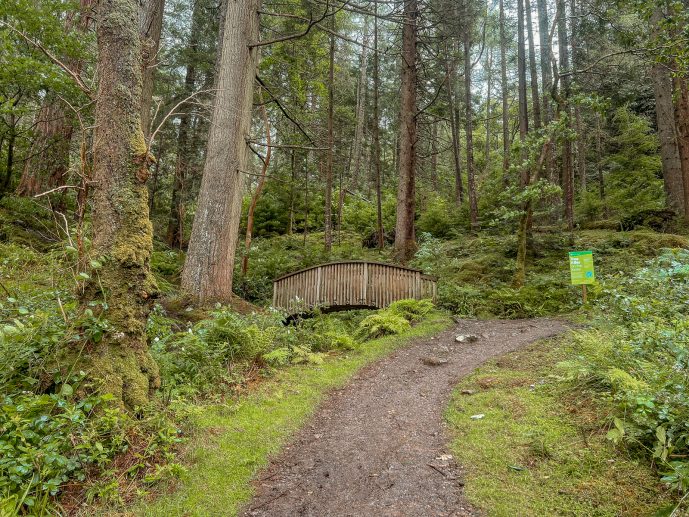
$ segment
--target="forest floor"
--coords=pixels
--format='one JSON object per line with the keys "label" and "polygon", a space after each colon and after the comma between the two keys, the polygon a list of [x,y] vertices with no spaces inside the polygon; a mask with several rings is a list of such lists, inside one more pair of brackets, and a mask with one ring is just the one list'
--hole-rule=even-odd
{"label": "forest floor", "polygon": [[[255,481],[256,495],[243,512],[247,516],[352,516],[369,515],[390,516],[413,515],[444,516],[475,515],[476,511],[462,497],[463,471],[448,451],[449,438],[444,413],[453,390],[459,380],[490,359],[518,349],[532,342],[557,335],[567,330],[567,324],[557,319],[540,318],[527,320],[461,320],[456,326],[433,337],[420,339],[364,369],[344,388],[334,391],[321,405],[313,417]],[[457,335],[477,336],[475,342],[456,342]]]}

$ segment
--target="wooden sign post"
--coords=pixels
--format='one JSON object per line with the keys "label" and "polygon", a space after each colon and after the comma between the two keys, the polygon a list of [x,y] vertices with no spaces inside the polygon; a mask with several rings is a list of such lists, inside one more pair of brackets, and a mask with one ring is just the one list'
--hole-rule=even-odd
{"label": "wooden sign post", "polygon": [[595,283],[595,272],[592,251],[575,251],[569,253],[569,258],[571,278],[571,285],[582,285],[582,291],[583,303],[586,304],[587,300],[587,285]]}

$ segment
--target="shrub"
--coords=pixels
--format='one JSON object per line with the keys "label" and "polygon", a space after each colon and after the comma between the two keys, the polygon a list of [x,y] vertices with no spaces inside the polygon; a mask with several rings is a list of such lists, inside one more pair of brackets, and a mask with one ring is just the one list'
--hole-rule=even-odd
{"label": "shrub", "polygon": [[411,326],[408,320],[397,314],[386,311],[381,311],[365,318],[359,325],[359,334],[365,338],[369,339],[373,339],[388,335],[399,334],[409,330]]}
{"label": "shrub", "polygon": [[407,299],[394,302],[387,308],[387,312],[401,316],[410,322],[415,322],[420,320],[432,310],[434,306],[430,300],[423,300]]}
{"label": "shrub", "polygon": [[594,393],[613,406],[608,437],[616,443],[624,442],[643,451],[648,451],[661,466],[666,480],[683,490],[689,489],[689,462],[685,459],[689,453],[689,430],[686,424],[689,420],[689,324],[689,307],[686,302],[689,297],[689,253],[685,250],[669,251],[629,278],[623,277],[615,279],[603,294],[598,306],[601,315],[612,325],[599,330],[578,333],[575,338],[580,350],[578,358],[561,365],[569,378],[585,384]]}

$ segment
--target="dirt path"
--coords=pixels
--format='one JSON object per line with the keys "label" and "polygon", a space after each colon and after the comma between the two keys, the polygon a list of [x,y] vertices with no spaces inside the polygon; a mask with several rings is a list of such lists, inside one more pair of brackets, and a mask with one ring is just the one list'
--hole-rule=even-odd
{"label": "dirt path", "polygon": [[[256,495],[244,512],[244,516],[281,516],[424,517],[476,515],[461,495],[461,470],[447,455],[443,414],[453,388],[459,380],[488,359],[517,349],[536,340],[553,336],[567,329],[563,322],[549,319],[510,321],[461,321],[453,328],[433,338],[420,340],[361,371],[346,387],[331,394],[307,425],[255,483]],[[480,336],[477,342],[459,344],[454,338],[459,334]]]}

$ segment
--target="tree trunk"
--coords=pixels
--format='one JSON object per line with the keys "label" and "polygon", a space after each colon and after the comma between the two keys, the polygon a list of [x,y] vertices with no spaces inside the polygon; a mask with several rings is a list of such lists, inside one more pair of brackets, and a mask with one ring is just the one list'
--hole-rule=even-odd
{"label": "tree trunk", "polygon": [[404,0],[404,18],[402,34],[402,54],[400,115],[399,160],[399,175],[397,197],[395,239],[395,256],[397,260],[403,263],[411,259],[416,250],[414,216],[415,218],[415,183],[417,128],[417,101],[416,97],[417,77],[417,67],[416,63],[417,55],[417,19],[418,13],[417,0]]}
{"label": "tree trunk", "polygon": [[438,190],[438,177],[437,173],[438,159],[438,147],[437,143],[438,137],[438,124],[437,120],[433,120],[431,124],[431,173],[430,175],[431,185],[435,192],[439,191]]}
{"label": "tree trunk", "polygon": [[368,18],[365,16],[363,43],[364,45],[361,51],[360,68],[357,90],[356,119],[356,125],[353,145],[352,148],[352,159],[353,163],[352,172],[352,188],[357,189],[359,185],[359,178],[361,166],[362,150],[362,145],[364,137],[365,120],[366,90],[367,83],[366,79],[368,59],[367,48],[369,44],[369,33]]}
{"label": "tree trunk", "polygon": [[603,134],[602,129],[602,114],[597,112],[596,119],[596,136],[597,172],[599,187],[599,198],[604,203],[603,208],[604,215],[607,215],[607,207],[605,204],[605,196],[606,198],[604,176],[602,164],[603,162],[603,147],[602,138]]}
{"label": "tree trunk", "polygon": [[499,0],[499,7],[500,43],[501,65],[501,84],[502,106],[502,122],[503,144],[503,179],[506,186],[509,182],[510,154],[509,106],[508,93],[507,66],[507,59],[506,55],[507,47],[507,42],[505,26],[505,22],[504,0]]}
{"label": "tree trunk", "polygon": [[674,86],[675,108],[675,123],[677,130],[677,141],[683,180],[684,208],[685,206],[684,216],[685,220],[689,222],[689,88],[685,78],[680,76],[675,76],[673,79]]}
{"label": "tree trunk", "polygon": [[658,63],[653,66],[651,73],[654,89],[656,108],[656,116],[660,145],[660,149],[667,206],[681,214],[685,213],[682,169],[679,152],[674,115],[673,96],[673,84],[669,69],[663,64]]}
{"label": "tree trunk", "polygon": [[[519,108],[518,112],[519,116],[519,133],[522,144],[522,161],[526,161],[526,150],[524,145],[529,128],[528,125],[528,108],[527,93],[526,70],[526,53],[524,15],[524,0],[518,0],[517,4],[518,26],[518,82]],[[522,165],[520,173],[520,185],[523,187],[528,184],[528,168]]]}
{"label": "tree trunk", "polygon": [[266,154],[263,160],[262,171],[255,191],[251,199],[247,217],[247,221],[245,239],[245,250],[242,259],[242,275],[245,277],[248,271],[249,255],[252,241],[254,222],[254,216],[257,204],[263,190],[265,184],[268,168],[270,164],[272,147],[271,142],[270,125],[265,104],[263,102],[263,97],[261,93],[259,96],[264,124],[266,137]]}
{"label": "tree trunk", "polygon": [[378,249],[383,249],[385,243],[384,236],[384,230],[382,216],[382,182],[380,136],[379,103],[379,90],[380,86],[379,69],[378,44],[378,29],[377,2],[374,5],[374,27],[373,82],[373,121],[372,140],[374,156],[373,163],[375,174],[376,204],[377,216],[376,229],[378,245]]}
{"label": "tree trunk", "polygon": [[139,408],[148,402],[151,392],[159,386],[158,369],[148,350],[145,328],[151,300],[158,290],[150,269],[150,260],[152,249],[152,226],[149,218],[146,182],[151,161],[141,126],[141,47],[137,30],[138,4],[137,0],[99,0],[97,33],[98,53],[97,77],[99,81],[95,107],[95,124],[93,150],[93,240],[91,255],[102,260],[102,268],[93,273],[98,279],[91,282],[89,295],[101,295],[108,305],[105,316],[113,329],[83,357],[85,368],[100,390],[111,393],[128,408]]}
{"label": "tree trunk", "polygon": [[[69,112],[69,108],[53,94],[49,93],[43,102],[37,115],[35,127],[36,135],[30,149],[29,155],[24,163],[22,175],[16,193],[20,196],[32,197],[49,189],[61,186],[65,184],[69,167],[69,155],[74,128],[73,114]],[[88,30],[93,0],[80,0],[78,13],[71,13],[67,16],[64,30],[68,31],[74,28],[76,18],[76,28],[80,33]],[[70,68],[78,74],[83,67],[83,63],[74,59],[70,59],[66,62]]]}
{"label": "tree trunk", "polygon": [[[324,216],[325,229],[324,236],[325,253],[330,253],[332,248],[332,201],[333,179],[334,131],[334,67],[335,45],[335,37],[333,32],[330,36],[329,69],[328,98],[328,118],[327,122],[328,144],[326,168],[326,181],[324,201],[325,205]],[[335,28],[334,19],[334,14],[331,18],[331,28],[334,32]]]}
{"label": "tree trunk", "polygon": [[[586,134],[580,105],[576,104],[574,108],[574,116],[575,130],[577,135],[576,144],[576,168],[579,181],[580,191],[585,194],[587,190],[587,168],[586,155],[587,149]],[[572,20],[571,23],[571,30],[572,66],[574,70],[578,69],[580,64],[580,53],[578,49],[579,41],[579,21],[580,11],[577,6],[576,0],[570,0],[570,8]]]}
{"label": "tree trunk", "polygon": [[65,111],[65,106],[57,99],[49,95],[38,112],[35,126],[36,136],[32,143],[28,158],[24,163],[23,171],[16,193],[20,196],[32,197],[52,188],[64,185],[69,167],[69,152],[74,128],[72,119]]}
{"label": "tree trunk", "polygon": [[479,228],[478,217],[477,192],[475,181],[475,172],[473,150],[473,118],[472,95],[471,89],[472,87],[471,39],[469,17],[465,15],[465,24],[463,37],[464,51],[464,71],[465,93],[466,139],[467,177],[469,202],[470,206],[470,223],[472,232],[477,232]]}
{"label": "tree trunk", "polygon": [[[570,139],[564,139],[562,147],[562,177],[564,212],[567,228],[570,233],[573,231],[574,223],[574,207],[572,153],[572,147]],[[569,40],[567,28],[567,16],[565,0],[558,0],[558,39],[560,70],[561,73],[570,72],[569,47]],[[571,109],[569,105],[570,91],[570,80],[567,74],[562,79],[563,90],[560,94],[562,101],[561,115],[566,116],[567,126],[571,127]]]}
{"label": "tree trunk", "polygon": [[217,89],[210,126],[206,157],[196,213],[193,224],[188,252],[182,276],[182,288],[203,302],[214,300],[227,301],[232,298],[232,284],[234,265],[241,211],[243,176],[247,163],[247,149],[246,140],[249,134],[253,93],[253,84],[259,57],[258,47],[249,47],[247,43],[257,41],[259,34],[259,16],[260,0],[250,0],[246,2],[227,2],[219,54],[219,64],[217,78]]}
{"label": "tree trunk", "polygon": [[[550,97],[553,79],[551,60],[552,54],[552,43],[549,37],[550,29],[551,31],[547,6],[547,0],[537,0],[539,32],[540,50],[541,81],[542,87],[542,105],[541,114],[544,124],[547,125],[553,120],[553,109]],[[545,164],[545,176],[552,179],[554,166],[553,146],[550,146]]]}
{"label": "tree trunk", "polygon": [[141,101],[142,125],[145,137],[148,138],[151,132],[151,106],[154,87],[154,78],[161,37],[165,0],[142,0],[139,19],[139,30],[141,39],[142,61],[142,88]]}
{"label": "tree trunk", "polygon": [[[189,107],[185,107],[181,115],[177,137],[177,156],[166,238],[167,244],[172,248],[182,249],[184,243],[185,197],[186,185],[193,153],[191,138],[191,129],[192,115]],[[203,3],[199,0],[195,0],[192,15],[192,22],[189,41],[187,49],[189,55],[185,74],[184,89],[182,95],[184,99],[191,96],[195,89],[197,71],[196,66],[196,54],[198,50],[203,14]]]}
{"label": "tree trunk", "polygon": [[486,102],[486,120],[485,129],[486,133],[484,154],[485,164],[485,171],[488,172],[490,167],[490,151],[491,135],[490,131],[491,127],[491,116],[492,112],[491,108],[492,96],[492,75],[493,53],[493,49],[491,46],[488,50],[486,73],[487,91]]}
{"label": "tree trunk", "polygon": [[530,78],[532,98],[532,107],[534,126],[536,130],[540,129],[542,125],[542,120],[540,102],[540,97],[538,81],[538,76],[533,29],[532,13],[530,0],[525,0],[524,8],[525,6],[529,49],[529,62]]}
{"label": "tree trunk", "polygon": [[455,93],[454,88],[455,84],[454,77],[454,65],[450,62],[449,53],[446,60],[447,92],[451,131],[451,139],[455,176],[455,184],[454,201],[457,206],[461,205],[464,199],[463,184],[462,180],[459,142],[460,138],[458,125],[457,108],[455,101]]}

